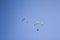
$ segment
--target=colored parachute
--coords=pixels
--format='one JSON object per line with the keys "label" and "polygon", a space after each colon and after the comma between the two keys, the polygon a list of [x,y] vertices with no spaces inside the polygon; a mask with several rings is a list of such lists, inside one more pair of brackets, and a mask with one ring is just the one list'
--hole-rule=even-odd
{"label": "colored parachute", "polygon": [[34,26],[42,25],[41,26],[44,24],[42,21],[37,21],[34,23]]}
{"label": "colored parachute", "polygon": [[21,22],[22,20],[22,22],[26,20],[26,18],[22,18]]}
{"label": "colored parachute", "polygon": [[42,22],[44,21],[37,21],[34,23],[34,27],[38,28],[37,29],[38,32],[41,26],[42,27],[44,23]]}
{"label": "colored parachute", "polygon": [[27,23],[28,22],[26,18],[25,17],[21,19],[22,22]]}

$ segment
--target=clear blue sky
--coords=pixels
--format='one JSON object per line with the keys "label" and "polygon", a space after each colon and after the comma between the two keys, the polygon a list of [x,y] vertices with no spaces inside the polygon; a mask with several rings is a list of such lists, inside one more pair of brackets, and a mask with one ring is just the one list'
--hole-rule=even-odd
{"label": "clear blue sky", "polygon": [[[1,14],[0,12],[1,16],[1,23],[0,30],[1,28],[0,35],[1,35],[0,40],[60,40],[60,0],[2,0],[0,1],[1,5]],[[38,20],[40,20],[44,22],[44,25],[42,26],[38,26],[39,30],[38,32],[36,31],[37,27],[34,27],[34,22]],[[26,17],[26,20],[29,22],[27,23],[23,22],[25,23],[21,22],[21,19],[24,17]]]}

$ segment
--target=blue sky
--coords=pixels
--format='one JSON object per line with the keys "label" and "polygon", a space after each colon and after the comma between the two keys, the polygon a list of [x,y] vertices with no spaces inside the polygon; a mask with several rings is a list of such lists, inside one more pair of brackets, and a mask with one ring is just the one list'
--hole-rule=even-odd
{"label": "blue sky", "polygon": [[[2,0],[1,3],[1,14],[0,12],[1,16],[1,24],[0,29],[1,27],[1,33],[0,31],[1,35],[0,39],[3,40],[60,40],[60,0]],[[34,23],[37,21],[39,21],[39,20],[44,22],[43,26],[38,26],[34,27]],[[25,22],[21,22],[21,21],[24,16],[28,22],[27,23]],[[39,28],[39,30],[37,33],[36,29]]]}

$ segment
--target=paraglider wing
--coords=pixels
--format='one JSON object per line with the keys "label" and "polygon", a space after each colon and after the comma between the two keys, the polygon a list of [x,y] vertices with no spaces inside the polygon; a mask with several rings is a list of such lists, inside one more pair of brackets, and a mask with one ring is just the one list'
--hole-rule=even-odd
{"label": "paraglider wing", "polygon": [[26,18],[24,18],[21,20],[22,22],[26,20]]}

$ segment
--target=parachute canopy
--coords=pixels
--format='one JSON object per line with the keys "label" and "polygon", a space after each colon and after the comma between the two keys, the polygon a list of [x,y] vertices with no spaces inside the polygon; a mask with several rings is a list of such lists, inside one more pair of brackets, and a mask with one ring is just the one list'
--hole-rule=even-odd
{"label": "parachute canopy", "polygon": [[34,24],[34,26],[42,25],[45,24],[41,21],[36,21]]}
{"label": "parachute canopy", "polygon": [[25,17],[21,19],[21,22],[27,23],[28,21]]}

